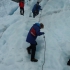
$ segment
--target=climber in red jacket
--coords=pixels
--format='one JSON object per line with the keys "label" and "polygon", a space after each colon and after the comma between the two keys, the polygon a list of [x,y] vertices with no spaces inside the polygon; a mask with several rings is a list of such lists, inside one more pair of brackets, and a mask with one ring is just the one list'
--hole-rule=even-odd
{"label": "climber in red jacket", "polygon": [[19,3],[20,10],[20,14],[23,15],[24,15],[24,1],[21,0]]}

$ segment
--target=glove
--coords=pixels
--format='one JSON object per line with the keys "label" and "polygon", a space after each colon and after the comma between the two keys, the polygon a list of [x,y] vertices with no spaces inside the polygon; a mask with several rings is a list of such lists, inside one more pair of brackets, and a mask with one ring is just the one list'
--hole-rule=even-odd
{"label": "glove", "polygon": [[44,31],[43,34],[45,34]]}
{"label": "glove", "polygon": [[41,10],[42,10],[42,9],[41,8]]}
{"label": "glove", "polygon": [[36,44],[34,45],[37,45],[37,41]]}

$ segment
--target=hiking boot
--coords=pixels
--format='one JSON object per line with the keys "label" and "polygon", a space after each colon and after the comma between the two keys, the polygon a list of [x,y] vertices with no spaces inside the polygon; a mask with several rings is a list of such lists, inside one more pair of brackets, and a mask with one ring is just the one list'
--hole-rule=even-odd
{"label": "hiking boot", "polygon": [[67,65],[69,65],[70,67],[70,58],[69,61],[68,60]]}
{"label": "hiking boot", "polygon": [[39,60],[35,59],[31,59],[32,62],[37,62]]}
{"label": "hiking boot", "polygon": [[20,13],[20,15],[23,15],[23,13]]}
{"label": "hiking boot", "polygon": [[28,55],[29,54],[31,54],[30,49],[27,48]]}

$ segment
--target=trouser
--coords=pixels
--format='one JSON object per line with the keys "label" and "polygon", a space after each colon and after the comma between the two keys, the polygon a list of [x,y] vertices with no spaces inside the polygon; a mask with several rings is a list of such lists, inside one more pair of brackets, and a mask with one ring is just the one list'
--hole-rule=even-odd
{"label": "trouser", "polygon": [[33,12],[33,16],[35,19],[35,15],[36,17],[39,13],[38,10],[37,12]]}
{"label": "trouser", "polygon": [[36,14],[37,16],[39,13],[39,11],[37,11]]}
{"label": "trouser", "polygon": [[23,15],[24,15],[24,8],[21,8],[20,6],[20,14]]}
{"label": "trouser", "polygon": [[36,46],[38,44],[29,44],[31,45],[27,48],[31,51],[31,59],[34,59],[35,58]]}
{"label": "trouser", "polygon": [[35,18],[36,14],[36,12],[33,12],[33,18]]}

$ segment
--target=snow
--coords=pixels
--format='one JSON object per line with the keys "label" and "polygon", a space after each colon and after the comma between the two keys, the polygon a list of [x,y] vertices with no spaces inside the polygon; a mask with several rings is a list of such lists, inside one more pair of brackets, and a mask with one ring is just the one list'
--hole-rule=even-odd
{"label": "snow", "polygon": [[[42,0],[40,4],[41,5],[43,10],[41,11],[40,11],[39,15],[34,18],[32,17],[29,17],[29,15],[31,11],[32,6],[37,2],[33,0],[30,1],[30,2],[27,0],[25,2],[25,11],[24,16],[19,13],[20,12],[18,3],[16,3],[10,0],[3,0],[1,1],[0,2],[0,70],[43,70],[70,70],[70,68],[68,65],[67,67],[67,62],[70,58],[70,0]],[[29,30],[32,25],[37,22],[41,22],[43,23],[45,27],[40,31],[44,31],[45,33],[46,34],[38,37],[37,36],[37,40],[36,40],[38,44],[36,48],[37,48],[36,52],[36,56],[35,56],[38,60],[38,62],[31,62],[30,60],[30,56],[27,52],[26,49],[30,44],[26,42],[26,38]],[[32,16],[32,12],[31,15]],[[41,15],[41,19],[40,17]],[[45,35],[45,39],[44,37]],[[45,60],[45,64],[44,62]]]}

